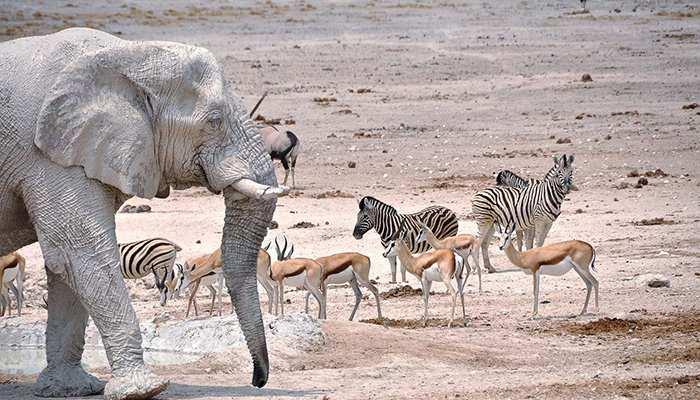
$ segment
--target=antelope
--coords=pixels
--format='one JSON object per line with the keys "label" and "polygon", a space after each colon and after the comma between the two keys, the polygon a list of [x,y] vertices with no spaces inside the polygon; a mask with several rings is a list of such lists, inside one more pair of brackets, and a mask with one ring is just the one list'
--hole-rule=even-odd
{"label": "antelope", "polygon": [[[302,149],[301,142],[297,136],[292,131],[288,130],[282,132],[274,126],[265,124],[267,125],[258,125],[259,130],[267,151],[273,160],[279,160],[282,164],[285,171],[285,175],[283,185],[286,185],[291,171],[292,185],[293,189],[295,186],[295,168],[297,159]],[[248,117],[252,119],[254,114],[268,93],[267,90],[251,111]]]}
{"label": "antelope", "polygon": [[[319,304],[319,319],[326,319],[326,308],[325,295],[320,292],[321,282],[323,271],[323,267],[316,260],[305,258],[289,258],[285,259],[285,250],[280,250],[277,242],[274,243],[277,248],[277,254],[278,261],[271,264],[270,271],[270,278],[275,284],[274,296],[275,300],[275,314],[278,315],[278,304],[282,315],[284,315],[284,285],[300,288],[303,287],[312,294]],[[293,245],[292,250],[289,255],[293,252]]]}
{"label": "antelope", "polygon": [[[188,317],[190,309],[193,303],[195,308],[195,315],[198,315],[196,300],[196,295],[200,285],[203,284],[209,289],[212,296],[212,302],[210,311],[210,315],[213,313],[215,300],[218,292],[219,306],[219,315],[221,315],[223,307],[222,301],[223,283],[221,248],[210,254],[201,256],[188,260],[182,269],[182,283],[179,288],[178,292],[185,290],[193,281],[195,285],[191,292],[188,302],[186,317]],[[214,287],[214,283],[218,283],[219,290],[217,291]]]}
{"label": "antelope", "polygon": [[[352,288],[355,295],[355,305],[348,320],[352,321],[363,297],[357,282],[371,291],[375,298],[377,306],[377,315],[380,320],[382,319],[381,309],[378,289],[370,282],[369,275],[371,263],[369,257],[359,253],[353,252],[345,252],[317,258],[316,261],[323,267],[323,271],[321,281],[322,292],[327,299],[327,287],[331,284],[336,285],[349,283]],[[307,291],[306,298],[306,312],[308,313],[309,298],[311,293]]]}
{"label": "antelope", "polygon": [[[13,252],[4,256],[0,257],[0,316],[4,316],[6,308],[9,316],[11,313],[11,304],[8,289],[13,291],[17,302],[17,311],[20,316],[23,304],[23,285],[24,281],[26,260],[19,253]],[[16,281],[16,287],[12,282]]]}
{"label": "antelope", "polygon": [[[412,255],[405,241],[404,233],[402,224],[394,238],[388,243],[383,257],[392,256],[397,256],[409,272],[415,276],[421,281],[424,304],[423,326],[427,326],[428,314],[428,303],[432,282],[441,280],[446,287],[452,298],[451,317],[447,327],[451,327],[454,317],[456,301],[456,292],[450,281],[455,277],[456,268],[455,265],[455,257],[453,251],[448,249],[440,249],[433,251],[429,251],[415,257]],[[463,319],[466,324],[466,313],[463,306]],[[460,294],[464,306],[463,293]],[[461,276],[456,278],[460,280]]]}
{"label": "antelope", "polygon": [[463,265],[466,265],[466,275],[463,282],[460,278],[457,280],[460,292],[462,292],[470,273],[470,267],[468,261],[469,254],[471,255],[477,272],[479,284],[479,293],[482,293],[481,269],[479,265],[479,250],[480,242],[479,238],[469,234],[462,234],[439,239],[435,236],[428,226],[421,222],[419,234],[417,238],[418,243],[425,241],[431,245],[434,249],[450,249],[462,258],[462,263],[458,263],[457,268],[456,275],[461,278]]}
{"label": "antelope", "polygon": [[585,283],[587,290],[586,299],[580,315],[586,314],[591,293],[591,288],[595,287],[595,307],[598,311],[599,283],[595,275],[595,250],[589,243],[577,240],[571,240],[534,248],[523,252],[516,250],[513,244],[511,235],[515,228],[512,224],[505,232],[500,247],[506,254],[511,263],[522,269],[524,273],[533,276],[533,317],[538,316],[538,303],[540,279],[540,275],[561,276],[574,269]]}

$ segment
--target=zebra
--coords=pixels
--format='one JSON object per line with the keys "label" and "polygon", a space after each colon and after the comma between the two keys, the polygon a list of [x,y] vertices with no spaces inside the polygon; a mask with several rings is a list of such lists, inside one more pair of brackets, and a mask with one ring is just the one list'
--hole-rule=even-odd
{"label": "zebra", "polygon": [[[438,239],[456,235],[458,231],[458,220],[456,214],[451,210],[442,206],[432,206],[411,214],[399,214],[395,208],[373,197],[367,196],[360,200],[356,223],[353,232],[353,238],[360,240],[365,233],[374,228],[380,237],[383,248],[386,248],[389,243],[398,231],[400,225],[404,223],[405,240],[412,253],[421,253],[430,249],[430,245],[426,242],[417,243],[417,238],[421,229],[420,222],[428,226]],[[388,256],[392,276],[391,283],[396,283],[396,256]],[[405,266],[401,265],[402,282],[407,282]]]}
{"label": "zebra", "polygon": [[[574,156],[563,156],[554,158],[554,170],[547,179],[538,183],[532,183],[523,189],[503,186],[491,187],[478,192],[472,200],[472,214],[477,223],[481,240],[482,252],[484,260],[484,266],[490,272],[496,271],[491,265],[488,255],[488,246],[496,224],[501,232],[511,232],[517,229],[523,230],[534,227],[536,223],[541,225],[541,221],[554,220],[559,215],[561,206],[565,196],[570,191],[573,184],[572,176]],[[537,231],[546,233],[542,228]]]}
{"label": "zebra", "polygon": [[[523,231],[519,230],[516,233],[516,244],[518,251],[522,251],[523,239],[523,233],[524,233],[526,249],[531,249],[535,238],[539,232],[539,237],[537,243],[537,247],[541,247],[553,223],[557,217],[556,215],[545,214],[538,224]],[[496,177],[496,182],[497,186],[504,186],[513,187],[521,190],[532,184],[538,184],[552,177],[556,173],[557,167],[555,165],[547,172],[542,180],[535,179],[531,178],[527,179],[523,178],[509,170],[501,170]],[[572,185],[572,191],[576,189]]]}
{"label": "zebra", "polygon": [[118,245],[120,256],[122,276],[126,279],[137,279],[142,278],[152,272],[155,279],[155,283],[160,293],[160,303],[162,307],[166,304],[168,295],[168,288],[166,284],[174,277],[173,272],[173,266],[175,262],[177,252],[183,249],[167,239],[159,238],[153,238],[144,240],[127,243],[123,243]]}

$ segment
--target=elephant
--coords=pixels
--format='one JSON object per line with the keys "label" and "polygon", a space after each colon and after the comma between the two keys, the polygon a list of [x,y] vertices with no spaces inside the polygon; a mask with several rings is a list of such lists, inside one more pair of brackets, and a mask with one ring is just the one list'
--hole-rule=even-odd
{"label": "elephant", "polygon": [[[279,197],[289,189],[278,185],[272,163],[259,133],[226,80],[221,66],[207,49],[178,43],[155,41],[128,41],[97,30],[75,27],[44,36],[27,37],[0,43],[0,162],[0,255],[38,241],[43,254],[48,285],[48,317],[46,333],[47,365],[36,380],[35,395],[46,397],[81,396],[103,393],[106,399],[138,399],[150,397],[164,390],[169,382],[157,376],[144,365],[139,323],[120,273],[114,214],[125,201],[134,196],[148,199],[168,197],[171,187],[176,190],[199,186],[224,195],[225,213],[221,245],[226,283],[253,362],[253,386],[262,387],[267,381],[270,367],[256,281],[256,258]],[[100,333],[112,373],[108,382],[101,381],[81,368],[85,329],[90,316]]]}

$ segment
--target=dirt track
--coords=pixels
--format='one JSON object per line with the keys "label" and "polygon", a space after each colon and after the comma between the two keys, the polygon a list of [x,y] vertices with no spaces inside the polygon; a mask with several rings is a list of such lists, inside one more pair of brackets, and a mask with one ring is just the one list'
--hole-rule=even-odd
{"label": "dirt track", "polygon": [[[699,116],[700,90],[700,9],[677,2],[660,6],[648,1],[590,2],[591,14],[577,14],[579,1],[440,2],[323,2],[203,2],[192,8],[183,1],[167,6],[71,1],[55,5],[7,3],[0,7],[0,40],[48,32],[68,26],[92,25],[129,39],[174,40],[211,48],[249,108],[265,89],[271,92],[259,111],[266,117],[295,121],[289,127],[302,138],[305,150],[298,163],[298,190],[280,201],[275,219],[296,244],[298,256],[319,256],[339,251],[359,251],[371,256],[381,292],[391,289],[388,266],[375,233],[357,242],[351,235],[359,198],[371,194],[408,213],[432,204],[448,206],[460,216],[460,232],[476,233],[469,217],[471,196],[493,182],[494,173],[504,167],[534,178],[546,173],[554,154],[575,153],[577,192],[571,193],[547,241],[577,238],[595,245],[601,286],[601,312],[577,318],[586,291],[577,275],[542,279],[540,319],[530,320],[532,282],[492,246],[492,261],[500,273],[484,275],[484,294],[478,295],[471,277],[467,299],[468,327],[444,328],[450,302],[439,284],[433,287],[430,328],[416,327],[423,306],[416,294],[385,299],[381,305],[395,327],[346,322],[353,301],[350,289],[330,290],[325,349],[277,361],[265,390],[250,389],[247,366],[198,370],[200,366],[156,367],[158,372],[172,377],[173,385],[161,398],[216,399],[224,397],[387,398],[654,398],[695,399],[700,397],[700,236]],[[182,258],[212,250],[220,240],[224,201],[197,188],[157,201],[131,200],[129,204],[151,204],[153,213],[117,215],[119,241],[164,235],[183,247]],[[172,318],[184,318],[184,301],[174,302],[161,310],[154,291],[133,283],[135,307],[143,320],[167,313]],[[37,245],[21,250],[30,263],[30,308],[26,320],[46,318],[38,306],[45,281]],[[29,398],[31,376],[0,376],[8,385],[0,386],[0,398]],[[671,288],[645,288],[638,275],[657,272],[671,279]],[[361,303],[359,320],[376,317],[372,296]],[[648,184],[635,189],[639,178],[631,174],[661,169],[666,175],[650,173]],[[302,311],[304,302],[300,292],[291,292],[289,310]],[[305,220],[315,227],[288,229]],[[581,82],[583,73],[591,74],[592,82]]]}

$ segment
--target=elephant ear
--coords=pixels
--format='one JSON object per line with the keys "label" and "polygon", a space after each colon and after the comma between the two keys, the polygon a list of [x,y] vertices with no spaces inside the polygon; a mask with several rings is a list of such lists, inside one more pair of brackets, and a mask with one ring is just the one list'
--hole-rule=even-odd
{"label": "elephant ear", "polygon": [[165,183],[161,184],[161,172],[156,154],[153,126],[151,120],[153,113],[147,70],[156,70],[159,49],[152,46],[134,45],[105,49],[82,55],[63,69],[59,74],[43,104],[39,115],[34,143],[51,161],[63,166],[82,166],[87,177],[96,179],[121,191],[126,194],[146,198],[165,194]]}

